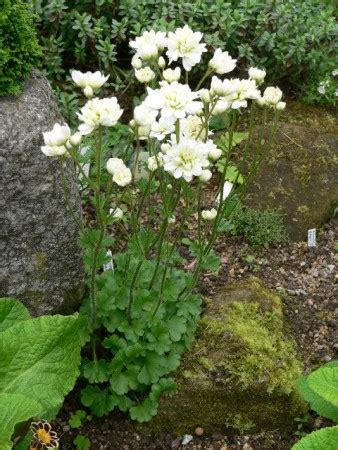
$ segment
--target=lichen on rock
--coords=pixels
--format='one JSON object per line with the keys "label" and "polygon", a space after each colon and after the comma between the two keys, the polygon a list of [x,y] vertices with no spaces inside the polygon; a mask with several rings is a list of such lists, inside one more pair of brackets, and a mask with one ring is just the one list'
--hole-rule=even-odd
{"label": "lichen on rock", "polygon": [[185,357],[177,377],[179,385],[177,392],[162,398],[158,416],[153,421],[150,426],[156,429],[170,429],[179,433],[192,431],[197,426],[201,426],[208,432],[254,429],[258,431],[280,428],[288,430],[294,426],[293,418],[304,412],[304,406],[295,390],[295,383],[301,372],[301,364],[297,356],[294,343],[287,335],[283,317],[281,301],[277,295],[263,286],[259,279],[252,278],[247,281],[220,289],[215,297],[207,300],[206,312],[200,322],[196,340],[192,349]]}

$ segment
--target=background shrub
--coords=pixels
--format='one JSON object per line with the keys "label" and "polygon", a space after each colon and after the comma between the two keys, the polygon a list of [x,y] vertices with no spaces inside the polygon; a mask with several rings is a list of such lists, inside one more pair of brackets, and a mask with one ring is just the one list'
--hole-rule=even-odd
{"label": "background shrub", "polygon": [[0,96],[18,94],[22,87],[24,80],[28,77],[32,67],[38,64],[40,55],[40,50],[36,36],[31,12],[28,3],[22,0],[0,0]]}
{"label": "background shrub", "polygon": [[[325,103],[336,103],[336,95],[331,95],[337,87],[328,95],[319,94],[318,87],[325,77],[330,76],[336,65],[334,45],[336,28],[334,6],[329,2],[314,0],[303,2],[295,0],[117,0],[32,0],[36,11],[40,17],[41,42],[44,48],[43,66],[46,73],[53,81],[61,81],[72,67],[92,69],[99,68],[110,74],[115,89],[119,89],[125,80],[130,69],[130,57],[127,43],[129,39],[146,29],[171,30],[187,22],[193,29],[205,32],[205,40],[210,46],[226,48],[235,57],[239,57],[240,67],[246,67],[250,64],[266,68],[271,82],[282,84],[285,80],[289,88],[304,94],[309,101],[318,100]],[[333,78],[332,87],[337,84]]]}
{"label": "background shrub", "polygon": [[281,215],[277,211],[271,210],[266,210],[262,211],[257,209],[251,208],[241,205],[239,205],[235,210],[231,216],[231,222],[234,227],[233,233],[236,234],[243,235],[250,245],[256,248],[258,248],[287,241],[287,234]]}

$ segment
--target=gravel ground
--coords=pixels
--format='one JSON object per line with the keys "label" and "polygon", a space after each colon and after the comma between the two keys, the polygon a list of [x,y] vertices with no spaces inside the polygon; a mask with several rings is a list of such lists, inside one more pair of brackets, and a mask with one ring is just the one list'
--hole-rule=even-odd
{"label": "gravel ground", "polygon": [[[270,248],[254,251],[239,237],[229,237],[219,240],[217,244],[217,253],[222,257],[222,266],[219,277],[205,274],[199,285],[200,292],[209,296],[221,285],[243,279],[253,274],[261,278],[269,288],[277,291],[283,299],[284,309],[291,333],[295,338],[306,372],[337,357],[336,319],[338,304],[335,286],[338,277],[335,273],[335,263],[337,259],[335,237],[338,221],[331,220],[330,224],[326,225],[319,235],[317,248],[309,249],[305,242],[289,243]],[[74,438],[79,434],[90,437],[92,450],[141,450],[179,449],[230,450],[234,449],[289,450],[298,436],[283,435],[277,431],[258,435],[234,436],[213,435],[209,436],[196,436],[186,445],[182,445],[182,438],[171,435],[152,435],[136,433],[127,417],[117,412],[105,418],[88,420],[81,429],[71,429],[67,423],[71,413],[78,409],[82,409],[75,392],[68,397],[55,425],[61,439],[61,449],[69,450],[77,448],[72,444]],[[306,432],[320,428],[329,423],[312,414],[302,429]]]}

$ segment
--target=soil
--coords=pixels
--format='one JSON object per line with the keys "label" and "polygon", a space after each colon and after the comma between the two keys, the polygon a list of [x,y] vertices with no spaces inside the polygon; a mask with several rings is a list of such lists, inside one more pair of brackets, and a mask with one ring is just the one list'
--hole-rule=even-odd
{"label": "soil", "polygon": [[[338,303],[334,285],[338,278],[335,272],[335,263],[337,259],[335,239],[338,221],[333,218],[330,223],[324,226],[318,237],[317,248],[308,248],[306,242],[288,243],[255,251],[239,236],[222,237],[218,240],[216,251],[221,256],[222,266],[218,277],[205,273],[200,282],[198,288],[201,294],[210,296],[219,286],[238,280],[242,280],[251,275],[259,276],[268,287],[276,291],[283,300],[284,311],[289,327],[290,333],[295,339],[306,373],[338,356],[338,345],[335,338]],[[227,450],[234,449],[289,450],[299,437],[296,433],[292,435],[283,435],[278,430],[258,435],[226,436],[215,434],[211,436],[193,436],[191,441],[186,445],[182,445],[182,436],[138,433],[126,415],[115,413],[103,418],[86,421],[80,429],[71,429],[68,423],[71,414],[78,409],[84,409],[79,402],[77,394],[75,390],[66,400],[63,408],[54,425],[62,443],[61,449],[70,450],[76,448],[72,442],[78,434],[89,437],[92,450],[156,450],[184,449]],[[298,420],[300,432],[308,432],[326,426],[329,422],[312,414],[304,419],[304,424]],[[294,428],[297,429],[297,417]]]}

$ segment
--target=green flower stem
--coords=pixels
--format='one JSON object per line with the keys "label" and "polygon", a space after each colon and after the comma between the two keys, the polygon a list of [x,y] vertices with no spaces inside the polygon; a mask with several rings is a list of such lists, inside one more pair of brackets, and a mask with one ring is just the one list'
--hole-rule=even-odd
{"label": "green flower stem", "polygon": [[208,69],[197,85],[195,89],[195,91],[198,91],[207,77],[212,73],[212,70]]}
{"label": "green flower stem", "polygon": [[90,179],[85,173],[80,163],[74,150],[72,149],[68,149],[68,152],[82,176],[85,181],[89,187],[95,191],[97,190],[97,187]]}
{"label": "green flower stem", "polygon": [[64,158],[59,158],[61,173],[61,180],[64,196],[66,207],[68,210],[74,222],[80,231],[81,230],[83,229],[83,225],[79,219],[77,218],[76,214],[73,209],[70,202],[68,190],[66,182],[63,164],[64,164]]}
{"label": "green flower stem", "polygon": [[92,264],[91,268],[90,281],[90,290],[91,312],[91,325],[92,329],[95,329],[96,323],[97,310],[96,299],[97,290],[96,281],[96,276],[98,268],[98,258],[102,243],[105,233],[105,224],[102,216],[101,203],[101,195],[100,191],[101,179],[101,164],[102,142],[102,127],[100,126],[97,132],[99,136],[95,136],[96,152],[96,182],[97,190],[95,190],[95,202],[96,216],[98,224],[100,229],[100,233],[97,241],[94,248]]}
{"label": "green flower stem", "polygon": [[168,218],[166,217],[163,221],[160,233],[159,241],[156,258],[156,263],[152,278],[150,282],[149,287],[148,289],[151,290],[155,281],[158,271],[160,265],[161,259],[162,248],[167,229],[168,229]]}
{"label": "green flower stem", "polygon": [[135,130],[136,142],[136,151],[134,164],[132,172],[133,180],[135,180],[135,176],[137,169],[138,162],[140,149],[140,142],[139,138],[138,125]]}
{"label": "green flower stem", "polygon": [[133,276],[130,287],[129,292],[129,299],[128,303],[127,312],[128,322],[132,321],[131,320],[131,313],[133,304],[134,296],[133,297],[134,290],[134,286],[136,282],[138,274],[144,262],[144,260],[140,260],[138,264],[134,273]]}

